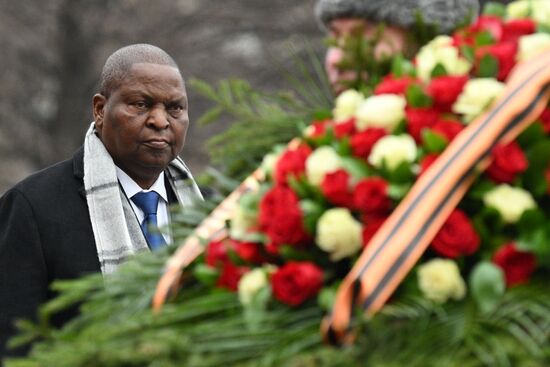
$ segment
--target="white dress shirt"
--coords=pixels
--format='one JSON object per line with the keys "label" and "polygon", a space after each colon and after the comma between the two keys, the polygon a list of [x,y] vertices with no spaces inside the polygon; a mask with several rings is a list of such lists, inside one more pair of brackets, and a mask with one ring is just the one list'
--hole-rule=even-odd
{"label": "white dress shirt", "polygon": [[162,234],[167,244],[171,243],[171,235],[166,231],[166,227],[170,222],[168,210],[168,198],[164,180],[164,172],[162,172],[152,186],[148,189],[143,189],[129,176],[121,169],[115,165],[117,177],[125,193],[128,198],[132,208],[140,224],[142,223],[145,217],[144,213],[131,199],[134,195],[140,192],[147,192],[154,191],[160,195],[160,197],[157,208],[157,221],[158,227],[162,230]]}

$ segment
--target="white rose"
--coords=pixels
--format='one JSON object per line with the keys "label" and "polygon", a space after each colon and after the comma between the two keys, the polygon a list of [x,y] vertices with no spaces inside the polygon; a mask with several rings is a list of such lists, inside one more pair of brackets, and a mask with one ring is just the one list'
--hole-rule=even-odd
{"label": "white rose", "polygon": [[546,26],[550,26],[550,1],[545,1],[540,0],[531,2],[532,6],[532,14],[534,19],[536,23]]}
{"label": "white rose", "polygon": [[268,281],[266,273],[263,268],[257,268],[243,275],[239,281],[238,286],[238,294],[241,304],[245,305],[249,305],[252,301],[255,295],[263,288],[267,285]]}
{"label": "white rose", "polygon": [[471,67],[471,65],[465,58],[461,57],[457,48],[452,45],[452,38],[448,36],[438,36],[428,44],[421,48],[421,49],[416,57],[416,66],[417,74],[421,80],[426,82],[430,80],[433,69],[439,64],[441,64],[449,75],[462,75],[467,74]]}
{"label": "white rose", "polygon": [[476,78],[468,81],[463,90],[452,107],[453,112],[464,115],[464,121],[469,122],[481,114],[490,106],[492,102],[500,96],[504,88],[504,84],[492,78]]}
{"label": "white rose", "polygon": [[505,222],[510,223],[514,223],[519,220],[524,211],[535,208],[536,206],[536,202],[528,191],[505,184],[501,184],[488,192],[484,195],[483,200],[486,206],[495,208],[500,214]]}
{"label": "white rose", "polygon": [[260,166],[263,171],[266,175],[268,175],[272,176],[276,165],[281,155],[282,151],[281,149],[277,152],[273,152],[266,155],[264,157]]}
{"label": "white rose", "polygon": [[465,282],[461,276],[457,265],[453,260],[441,259],[436,258],[420,266],[418,270],[418,285],[425,297],[435,302],[442,304],[446,302],[450,298],[457,300],[461,299],[465,296],[466,290]]}
{"label": "white rose", "polygon": [[245,209],[239,205],[233,213],[230,222],[230,237],[239,240],[246,240],[246,236],[251,228],[257,226],[257,219],[256,214],[252,211]]}
{"label": "white rose", "polygon": [[362,227],[360,223],[353,218],[349,210],[344,208],[334,208],[326,211],[320,218],[317,223],[316,232],[316,243],[321,249],[329,253],[331,261],[337,261],[356,254],[361,247],[362,241]]}
{"label": "white rose", "polygon": [[531,0],[520,0],[512,2],[506,6],[506,15],[508,19],[513,19],[524,18],[530,15],[530,6]]}
{"label": "white rose", "polygon": [[520,37],[519,42],[519,48],[517,58],[519,61],[523,61],[535,56],[539,53],[550,48],[550,35],[546,33],[536,33]]}
{"label": "white rose", "polygon": [[368,162],[374,166],[380,168],[384,161],[387,168],[391,170],[396,169],[403,161],[412,162],[416,159],[417,153],[417,148],[413,138],[410,135],[405,134],[398,136],[392,135],[388,135],[378,140],[374,145],[368,158]]}
{"label": "white rose", "polygon": [[372,96],[364,100],[358,107],[356,114],[357,119],[356,124],[358,130],[362,131],[369,127],[374,127],[385,128],[389,131],[392,131],[405,117],[405,111],[406,101],[403,96],[392,94],[382,94],[378,95]]}
{"label": "white rose", "polygon": [[333,116],[335,121],[337,122],[346,120],[355,115],[357,108],[362,101],[363,101],[364,97],[361,93],[353,89],[349,89],[340,94],[336,99],[335,103],[335,107],[333,110]]}
{"label": "white rose", "polygon": [[326,174],[334,171],[340,168],[342,165],[340,158],[334,149],[329,146],[323,146],[318,148],[309,155],[306,161],[306,176],[309,182],[314,185],[320,185]]}

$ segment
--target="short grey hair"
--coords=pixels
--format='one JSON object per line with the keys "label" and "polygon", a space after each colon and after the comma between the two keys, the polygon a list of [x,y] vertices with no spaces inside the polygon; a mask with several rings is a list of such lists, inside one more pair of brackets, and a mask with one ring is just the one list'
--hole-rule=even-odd
{"label": "short grey hair", "polygon": [[102,70],[100,84],[100,93],[107,97],[118,87],[130,69],[133,64],[140,63],[149,63],[172,66],[179,69],[175,61],[170,55],[160,48],[149,44],[133,44],[119,49],[108,57]]}

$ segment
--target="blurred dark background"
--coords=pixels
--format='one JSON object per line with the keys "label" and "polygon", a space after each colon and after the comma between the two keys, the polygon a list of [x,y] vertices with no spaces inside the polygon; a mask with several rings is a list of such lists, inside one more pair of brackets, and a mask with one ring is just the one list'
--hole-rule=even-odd
{"label": "blurred dark background", "polygon": [[[314,1],[272,0],[268,1],[248,0],[48,0],[0,0],[0,71],[0,194],[12,185],[32,172],[70,156],[83,143],[83,136],[91,121],[91,98],[97,89],[100,71],[106,58],[117,49],[130,43],[151,43],[163,48],[175,58],[186,79],[197,78],[213,84],[230,77],[244,78],[257,89],[274,90],[286,87],[278,66],[293,67],[291,48],[299,55],[304,54],[307,47],[314,47],[322,56],[324,35],[313,18]],[[200,172],[209,161],[204,146],[206,139],[223,128],[224,122],[199,128],[195,122],[212,104],[188,86],[191,125],[183,155],[195,173]]]}
{"label": "blurred dark background", "polygon": [[[197,78],[213,84],[230,77],[245,78],[253,87],[264,90],[275,90],[287,87],[278,67],[283,66],[292,70],[294,54],[306,58],[306,48],[312,48],[321,58],[324,50],[323,40],[325,36],[318,26],[313,15],[314,0],[222,0],[18,0],[0,0],[0,107],[0,194],[12,185],[32,172],[70,156],[82,143],[84,134],[91,121],[91,98],[97,89],[99,74],[104,61],[113,51],[127,44],[144,42],[157,45],[171,54],[180,66],[186,79]],[[183,155],[195,173],[199,173],[209,161],[204,145],[207,138],[220,131],[227,121],[201,128],[194,122],[212,105],[188,86],[191,125]]]}

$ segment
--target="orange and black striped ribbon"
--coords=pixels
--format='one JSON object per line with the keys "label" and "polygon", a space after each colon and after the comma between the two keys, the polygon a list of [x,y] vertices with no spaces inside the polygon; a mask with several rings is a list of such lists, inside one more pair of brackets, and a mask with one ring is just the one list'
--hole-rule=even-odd
{"label": "orange and black striped ribbon", "polygon": [[407,195],[368,244],[356,263],[339,288],[332,313],[323,320],[322,331],[326,341],[335,344],[345,343],[353,339],[351,324],[355,304],[360,306],[367,315],[372,315],[380,309],[424,252],[451,212],[458,204],[477,175],[487,167],[491,151],[497,142],[506,143],[514,139],[541,114],[550,97],[550,50],[517,66],[507,82],[502,95],[489,112],[473,121],[448,147],[442,154],[418,180]]}

